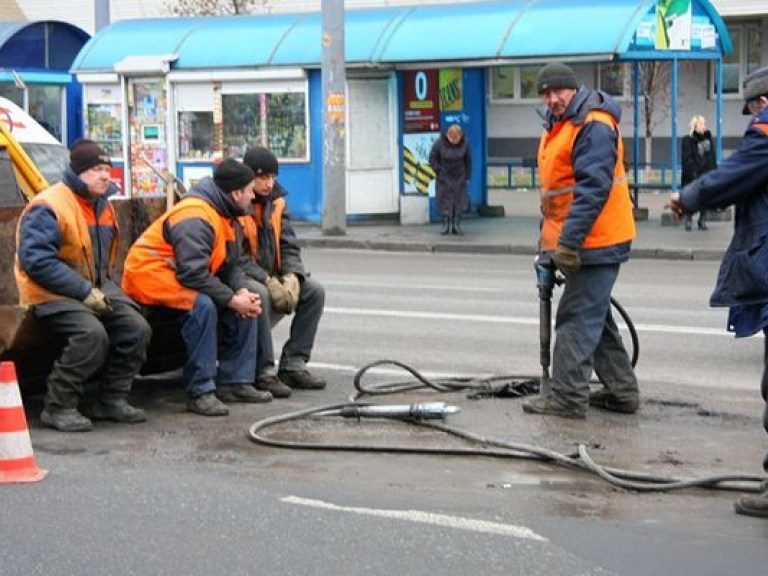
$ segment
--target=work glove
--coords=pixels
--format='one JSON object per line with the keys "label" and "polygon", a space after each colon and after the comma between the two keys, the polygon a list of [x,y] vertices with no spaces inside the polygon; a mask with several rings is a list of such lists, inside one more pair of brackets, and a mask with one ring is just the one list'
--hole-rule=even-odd
{"label": "work glove", "polygon": [[83,301],[83,304],[93,311],[98,315],[108,314],[112,309],[109,298],[98,288],[93,287],[91,290]]}
{"label": "work glove", "polygon": [[271,276],[266,279],[265,284],[267,288],[270,300],[272,310],[277,313],[282,314],[289,314],[293,311],[294,305],[292,296],[288,290],[277,278]]}
{"label": "work glove", "polygon": [[298,304],[300,293],[300,285],[298,276],[293,273],[287,273],[282,279],[282,283],[283,285],[289,293],[292,299],[292,308],[291,312],[295,311]]}
{"label": "work glove", "polygon": [[552,254],[552,258],[557,268],[567,276],[576,272],[581,268],[581,261],[579,251],[559,243],[558,244],[555,250]]}

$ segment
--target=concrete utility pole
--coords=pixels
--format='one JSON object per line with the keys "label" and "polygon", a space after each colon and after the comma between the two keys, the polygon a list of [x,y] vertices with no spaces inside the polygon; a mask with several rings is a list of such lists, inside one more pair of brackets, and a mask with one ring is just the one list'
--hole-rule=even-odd
{"label": "concrete utility pole", "polygon": [[97,32],[110,24],[110,0],[94,0],[94,17],[95,29]]}
{"label": "concrete utility pole", "polygon": [[346,235],[346,174],[345,167],[346,99],[345,92],[346,82],[344,44],[344,7],[343,0],[321,0],[322,20],[322,53],[321,72],[324,103],[323,114],[323,204],[322,235]]}

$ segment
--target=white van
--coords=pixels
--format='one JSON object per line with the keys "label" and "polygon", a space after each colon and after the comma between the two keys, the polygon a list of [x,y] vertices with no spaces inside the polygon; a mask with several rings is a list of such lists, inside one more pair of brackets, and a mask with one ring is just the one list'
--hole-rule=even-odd
{"label": "white van", "polygon": [[[69,160],[69,150],[15,103],[0,96],[0,153],[5,152],[6,158],[10,158],[18,180],[23,179],[27,182],[18,182],[19,187],[27,194],[31,188],[33,194],[39,192],[42,184],[43,188],[60,180]],[[32,162],[31,166],[24,162],[23,155],[18,152],[20,147]],[[40,182],[40,175],[44,178],[46,182]],[[5,160],[0,156],[0,161]]]}

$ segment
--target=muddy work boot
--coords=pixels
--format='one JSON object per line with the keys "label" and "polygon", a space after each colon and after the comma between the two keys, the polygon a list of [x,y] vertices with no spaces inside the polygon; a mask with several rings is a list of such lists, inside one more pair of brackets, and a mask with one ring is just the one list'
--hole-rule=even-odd
{"label": "muddy work boot", "polygon": [[734,505],[735,511],[739,514],[763,518],[768,518],[768,487],[764,492],[756,496],[742,496]]}
{"label": "muddy work boot", "polygon": [[206,416],[227,416],[229,413],[229,408],[219,400],[213,392],[210,392],[195,398],[189,398],[187,401],[187,409],[192,412]]}
{"label": "muddy work boot", "polygon": [[52,428],[65,432],[80,432],[91,431],[93,427],[92,421],[82,415],[76,408],[57,408],[50,406],[46,406],[43,410],[40,417],[41,422],[46,426]]}
{"label": "muddy work boot", "polygon": [[227,386],[218,386],[215,394],[220,401],[227,403],[265,403],[272,401],[272,394],[266,391],[256,390],[252,385],[227,385]]}
{"label": "muddy work boot", "polygon": [[589,405],[595,407],[614,412],[629,414],[635,413],[639,407],[639,398],[637,394],[627,394],[622,396],[618,396],[606,389],[603,389],[589,393]]}
{"label": "muddy work boot", "polygon": [[320,390],[326,388],[326,382],[322,379],[312,375],[308,370],[302,370],[300,371],[280,371],[278,374],[278,378],[289,387],[294,389],[313,390]]}
{"label": "muddy work boot", "polygon": [[290,397],[292,393],[291,388],[287,387],[276,375],[269,375],[265,376],[260,376],[254,387],[260,390],[269,392],[275,398],[286,398]]}
{"label": "muddy work boot", "polygon": [[562,407],[554,403],[553,399],[549,396],[538,396],[522,404],[523,406],[523,412],[530,414],[551,415],[564,418],[577,419],[586,419],[586,411],[578,407]]}
{"label": "muddy work boot", "polygon": [[133,407],[125,400],[119,400],[117,401],[97,401],[92,404],[88,412],[89,416],[94,420],[106,420],[121,423],[136,423],[145,422],[147,419],[145,412],[141,409]]}

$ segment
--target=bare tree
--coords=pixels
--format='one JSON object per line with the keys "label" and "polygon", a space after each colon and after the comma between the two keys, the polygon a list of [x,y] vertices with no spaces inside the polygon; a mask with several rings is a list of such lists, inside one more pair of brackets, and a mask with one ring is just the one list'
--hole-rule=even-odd
{"label": "bare tree", "polygon": [[670,98],[671,65],[665,61],[644,61],[639,63],[640,83],[640,94],[643,98],[644,120],[644,141],[645,161],[649,165],[652,161],[652,152],[653,134],[661,119],[657,112],[666,104],[668,109]]}
{"label": "bare tree", "polygon": [[200,16],[231,15],[270,12],[269,4],[271,0],[166,0],[165,6],[169,13],[176,16]]}

